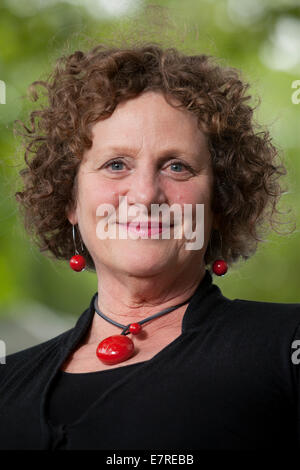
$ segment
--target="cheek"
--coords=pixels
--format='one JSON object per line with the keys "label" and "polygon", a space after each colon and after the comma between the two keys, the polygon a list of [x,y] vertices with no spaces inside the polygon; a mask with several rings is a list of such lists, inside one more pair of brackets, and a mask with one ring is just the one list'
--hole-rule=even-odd
{"label": "cheek", "polygon": [[[196,227],[196,216],[197,218],[196,204],[204,204],[204,220],[205,236],[207,237],[208,232],[209,232],[212,219],[211,204],[210,197],[211,199],[211,187],[209,181],[204,180],[201,185],[196,183],[192,185],[187,186],[179,191],[177,190],[173,198],[173,202],[181,205],[183,213],[184,211],[184,204],[191,204],[193,207],[193,231]],[[198,214],[201,214],[200,210]]]}
{"label": "cheek", "polygon": [[209,184],[202,185],[196,184],[191,184],[184,187],[178,189],[178,187],[174,191],[175,195],[173,197],[173,202],[184,204],[190,204],[203,203],[206,205],[210,202],[211,189]]}
{"label": "cheek", "polygon": [[100,204],[110,204],[117,208],[118,200],[118,192],[114,183],[104,184],[103,182],[99,182],[98,178],[89,177],[81,181],[79,203],[80,208],[90,213],[92,212],[95,217],[97,209]]}

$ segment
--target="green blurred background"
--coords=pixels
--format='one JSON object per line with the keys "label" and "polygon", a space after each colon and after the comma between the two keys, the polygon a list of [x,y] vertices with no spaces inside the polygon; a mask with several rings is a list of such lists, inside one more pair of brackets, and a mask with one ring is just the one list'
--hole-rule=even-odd
{"label": "green blurred background", "polygon": [[[260,246],[255,256],[234,266],[223,278],[213,277],[226,297],[275,302],[299,302],[300,235],[298,226],[300,203],[300,105],[292,102],[293,82],[300,79],[300,0],[171,0],[167,1],[119,0],[0,0],[0,78],[6,85],[6,104],[0,104],[0,304],[0,338],[6,342],[7,353],[13,352],[52,337],[73,325],[76,319],[89,304],[91,297],[97,289],[96,275],[88,272],[76,273],[69,268],[68,262],[53,261],[42,254],[30,241],[22,225],[14,195],[21,183],[18,173],[24,165],[19,140],[13,136],[13,120],[26,118],[27,114],[35,105],[26,98],[26,89],[32,81],[44,78],[60,55],[114,38],[122,33],[140,38],[153,39],[159,42],[161,38],[188,53],[208,53],[221,59],[223,64],[242,69],[244,78],[252,84],[251,92],[262,99],[255,118],[270,129],[275,144],[281,149],[289,176],[282,181],[288,192],[281,199],[280,210],[292,210],[283,220],[292,222],[282,226],[281,231],[288,232],[294,221],[297,225],[292,234],[280,235],[272,231]],[[169,27],[160,26],[163,11],[169,16]],[[145,7],[152,5],[153,19]],[[143,26],[142,18],[147,19]]]}

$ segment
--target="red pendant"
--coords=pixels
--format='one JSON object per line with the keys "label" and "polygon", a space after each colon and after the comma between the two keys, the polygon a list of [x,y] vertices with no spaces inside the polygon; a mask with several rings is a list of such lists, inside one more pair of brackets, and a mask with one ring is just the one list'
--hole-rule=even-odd
{"label": "red pendant", "polygon": [[97,357],[105,364],[116,364],[124,361],[128,359],[133,355],[134,351],[134,344],[132,340],[128,336],[122,335],[114,335],[104,339],[104,340],[100,342],[97,348],[96,353]]}

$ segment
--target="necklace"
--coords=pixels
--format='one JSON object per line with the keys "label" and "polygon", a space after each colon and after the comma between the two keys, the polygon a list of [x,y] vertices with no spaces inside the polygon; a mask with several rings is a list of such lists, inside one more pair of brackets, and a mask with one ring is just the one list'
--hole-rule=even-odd
{"label": "necklace", "polygon": [[183,302],[172,307],[167,308],[138,322],[131,323],[127,325],[123,325],[115,321],[110,319],[100,311],[97,304],[98,294],[97,294],[94,300],[94,307],[97,314],[107,321],[123,329],[121,335],[114,335],[106,338],[99,343],[96,350],[96,355],[104,364],[108,364],[110,365],[122,362],[133,356],[134,352],[134,342],[126,335],[131,334],[136,335],[141,332],[142,328],[141,325],[153,319],[168,313],[189,302],[193,296],[193,295]]}

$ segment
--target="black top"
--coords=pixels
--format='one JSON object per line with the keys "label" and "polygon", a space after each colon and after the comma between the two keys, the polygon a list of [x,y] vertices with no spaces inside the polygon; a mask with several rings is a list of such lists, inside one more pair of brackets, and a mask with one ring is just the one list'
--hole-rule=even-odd
{"label": "black top", "polygon": [[[93,296],[88,309],[84,311],[73,328],[50,340],[6,357],[6,364],[0,365],[0,449],[53,449],[62,446],[67,449],[121,449],[170,450],[300,448],[300,381],[297,351],[300,347],[300,303],[291,304],[227,299],[213,282],[210,273],[206,270],[206,275],[197,288],[183,316],[181,334],[151,359],[119,370],[121,377],[101,388],[96,399],[90,395],[89,402],[77,409],[75,421],[53,428],[50,423],[49,404],[62,365],[88,331],[94,317]],[[109,371],[93,373],[100,378],[110,375]],[[90,384],[83,377],[74,377],[74,381],[84,379],[86,391]],[[111,374],[118,373],[116,368]]]}
{"label": "black top", "polygon": [[53,425],[66,424],[70,424],[76,421],[101,394],[119,379],[126,376],[128,373],[146,362],[146,361],[97,372],[79,373],[69,373],[60,370],[57,375],[53,384],[53,391],[50,395],[48,409],[47,413],[50,421]]}
{"label": "black top", "polygon": [[[59,433],[61,429],[79,419],[97,399],[103,393],[117,381],[147,361],[137,363],[118,367],[102,371],[83,373],[70,373],[60,370],[57,375],[53,384],[53,391],[50,395],[47,414],[51,425],[54,431]],[[58,450],[66,449],[66,439],[59,439],[54,448]]]}

